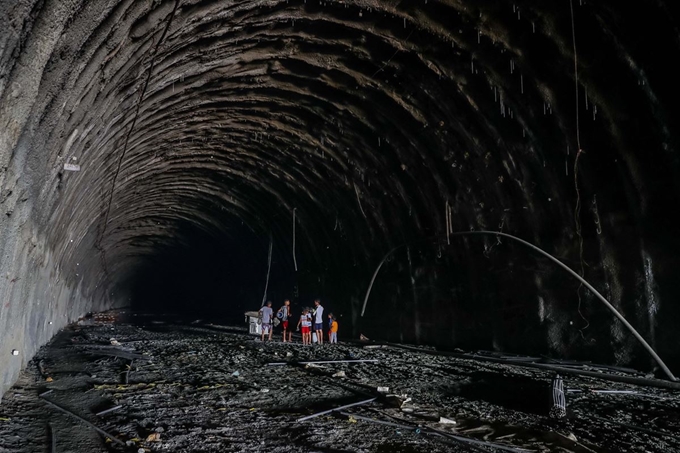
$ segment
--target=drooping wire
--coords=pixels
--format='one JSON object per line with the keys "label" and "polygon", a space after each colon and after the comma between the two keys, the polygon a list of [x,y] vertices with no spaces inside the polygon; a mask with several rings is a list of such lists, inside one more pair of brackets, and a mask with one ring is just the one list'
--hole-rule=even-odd
{"label": "drooping wire", "polygon": [[142,102],[148,88],[154,69],[158,52],[171,26],[179,6],[179,0],[175,0],[174,7],[166,23],[162,33],[151,54],[149,67],[136,105],[131,125],[125,136],[125,141],[114,172],[104,214],[103,225],[95,243],[95,247],[100,253],[100,257],[104,273],[108,276],[108,268],[104,249],[101,244],[107,231],[111,208],[116,187],[117,180],[122,168],[122,164],[128,150],[129,141],[137,123]]}
{"label": "drooping wire", "polygon": [[[535,245],[528,242],[516,236],[498,231],[481,231],[464,231],[452,232],[449,236],[492,235],[506,237],[524,245],[555,263],[569,274],[578,280],[598,299],[609,309],[612,313],[629,331],[647,351],[654,359],[671,381],[679,381],[650,345],[612,304],[589,283],[575,271],[558,259]],[[423,238],[396,246],[389,250],[377,266],[371,278],[364,300],[360,316],[364,316],[371,291],[380,270],[383,265],[392,256],[394,252],[402,248],[419,243],[428,242],[439,242],[444,238],[440,235],[436,236]]]}
{"label": "drooping wire", "polygon": [[296,258],[296,246],[295,248],[296,242],[295,228],[296,224],[296,218],[295,214],[296,208],[294,208],[293,211],[293,222],[292,231],[293,235],[292,240],[292,248],[293,258],[295,269],[296,272],[298,270]]}
{"label": "drooping wire", "polygon": [[270,239],[268,257],[268,269],[266,278],[266,282],[261,306],[263,307],[265,304],[267,297],[268,286],[270,274],[272,257],[273,241],[273,236],[270,232]]}
{"label": "drooping wire", "polygon": [[578,151],[580,152],[582,150],[580,140],[579,111],[579,104],[578,81],[578,61],[576,47],[576,42],[575,25],[573,7],[573,0],[570,0],[571,25],[572,29],[572,40],[574,56],[575,93],[576,113],[576,134]]}
{"label": "drooping wire", "polygon": [[[578,185],[578,163],[580,156],[583,152],[581,145],[580,138],[579,109],[578,70],[578,62],[576,42],[575,24],[573,6],[573,0],[569,0],[570,8],[572,35],[572,39],[574,58],[575,101],[576,131],[577,151],[574,163],[574,179],[576,195],[577,196],[574,217],[577,237],[578,235],[579,249],[580,275],[584,276],[583,241],[580,220],[581,203],[580,192]],[[581,282],[577,288],[578,304],[577,312],[586,323],[584,327],[578,330],[584,339],[583,331],[589,327],[589,322],[585,317],[581,311],[581,303],[582,301],[580,291],[583,285]]]}

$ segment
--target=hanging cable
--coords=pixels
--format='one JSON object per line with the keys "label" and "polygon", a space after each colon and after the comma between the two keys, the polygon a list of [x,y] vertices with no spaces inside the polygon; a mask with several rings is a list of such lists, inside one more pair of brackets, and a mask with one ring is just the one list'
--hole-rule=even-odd
{"label": "hanging cable", "polygon": [[[636,330],[619,312],[610,302],[581,276],[559,260],[538,247],[524,240],[510,234],[492,231],[464,231],[460,232],[455,232],[450,235],[455,236],[480,235],[493,235],[506,237],[514,240],[528,247],[551,260],[578,280],[596,296],[633,335],[647,351],[657,363],[668,377],[673,381],[677,381],[677,379],[663,361],[641,335]],[[361,313],[363,318],[370,293],[376,278],[382,266],[385,262],[397,249],[420,242],[427,242],[440,240],[440,236],[435,236],[400,245],[393,248],[385,255],[378,265],[371,279],[365,298]]]}
{"label": "hanging cable", "polygon": [[446,229],[447,245],[450,245],[449,233],[450,231],[450,226],[449,219],[450,221],[449,212],[449,206],[448,201],[447,199],[445,206],[445,211]]}
{"label": "hanging cable", "polygon": [[293,230],[292,247],[293,258],[295,270],[296,271],[298,270],[296,258],[296,246],[295,248],[296,242],[296,238],[295,231],[296,221],[295,212],[297,208],[293,208],[293,227],[292,232]]}
{"label": "hanging cable", "polygon": [[[577,199],[574,214],[575,225],[578,238],[580,269],[580,275],[584,276],[583,241],[580,220],[581,206],[580,191],[578,185],[578,162],[581,154],[584,152],[581,147],[580,136],[579,113],[578,67],[578,62],[576,44],[575,24],[573,6],[573,0],[570,0],[570,11],[571,19],[572,39],[574,58],[575,101],[576,131],[577,151],[574,163],[574,180]],[[578,304],[577,311],[581,318],[586,322],[586,326],[580,329],[581,336],[584,337],[583,331],[589,327],[589,322],[581,312],[581,299],[580,290],[583,285],[581,283],[577,289]]]}
{"label": "hanging cable", "polygon": [[270,239],[268,257],[268,267],[265,286],[264,293],[261,306],[264,306],[267,298],[268,285],[270,274],[272,257],[273,241],[273,236],[271,232],[270,233]]}

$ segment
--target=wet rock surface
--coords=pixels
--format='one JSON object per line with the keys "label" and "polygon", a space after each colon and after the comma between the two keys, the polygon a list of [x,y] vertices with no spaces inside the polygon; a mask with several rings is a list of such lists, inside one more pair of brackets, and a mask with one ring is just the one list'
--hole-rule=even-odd
{"label": "wet rock surface", "polygon": [[[281,343],[278,334],[274,341],[262,343],[243,328],[202,322],[186,323],[167,317],[136,315],[93,319],[68,326],[35,356],[14,387],[5,394],[0,410],[0,453],[55,451],[72,452],[156,451],[160,452],[289,451],[435,452],[502,451],[617,452],[621,451],[672,452],[680,450],[680,391],[636,386],[587,377],[565,376],[568,410],[567,419],[549,419],[551,382],[555,372],[432,354],[432,350],[363,344],[358,342],[304,346],[299,342]],[[301,421],[300,418],[372,398],[376,401]],[[56,410],[48,401],[76,414],[108,434],[108,438],[66,412]],[[300,364],[308,361],[351,361],[346,363]]]}

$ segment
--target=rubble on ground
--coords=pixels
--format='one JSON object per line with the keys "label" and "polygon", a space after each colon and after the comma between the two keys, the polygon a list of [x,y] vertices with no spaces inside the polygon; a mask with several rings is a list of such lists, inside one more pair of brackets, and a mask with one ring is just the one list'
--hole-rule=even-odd
{"label": "rubble on ground", "polygon": [[232,452],[255,451],[280,452],[329,451],[380,452],[474,452],[491,445],[511,451],[611,452],[632,451],[659,453],[680,451],[680,391],[645,388],[580,376],[563,377],[567,400],[567,417],[559,420],[549,418],[553,373],[545,370],[441,356],[387,346],[366,349],[364,342],[304,346],[300,343],[259,342],[245,328],[211,324],[182,323],[141,316],[127,325],[114,322],[70,325],[39,351],[14,387],[7,392],[0,406],[0,453],[30,453],[49,450],[53,432],[58,451],[114,452],[119,451],[180,452]]}

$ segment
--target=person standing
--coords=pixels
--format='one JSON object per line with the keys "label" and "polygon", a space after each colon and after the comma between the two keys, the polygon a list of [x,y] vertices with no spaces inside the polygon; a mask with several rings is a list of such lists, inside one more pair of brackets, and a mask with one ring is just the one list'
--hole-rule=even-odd
{"label": "person standing", "polygon": [[297,328],[301,330],[303,345],[311,344],[311,335],[310,331],[311,327],[311,316],[308,308],[304,308],[300,317]]}
{"label": "person standing", "polygon": [[[290,300],[286,299],[283,306],[277,311],[277,315],[281,320],[283,331],[283,342],[292,342],[292,330],[289,330],[289,320],[291,317],[290,304]],[[288,341],[286,337],[288,333]]]}
{"label": "person standing", "polygon": [[332,343],[337,343],[338,322],[332,312],[328,315],[329,321],[329,343],[334,344]]}
{"label": "person standing", "polygon": [[261,341],[264,342],[265,336],[268,332],[269,337],[269,341],[271,341],[273,332],[272,328],[273,318],[272,302],[268,301],[266,305],[259,310],[260,314],[261,321],[262,331]]}
{"label": "person standing", "polygon": [[323,344],[323,317],[324,307],[320,304],[320,300],[316,299],[314,302],[315,306],[314,315],[314,330],[317,336],[317,340],[320,345]]}

